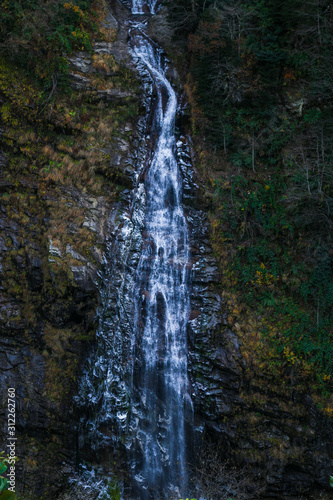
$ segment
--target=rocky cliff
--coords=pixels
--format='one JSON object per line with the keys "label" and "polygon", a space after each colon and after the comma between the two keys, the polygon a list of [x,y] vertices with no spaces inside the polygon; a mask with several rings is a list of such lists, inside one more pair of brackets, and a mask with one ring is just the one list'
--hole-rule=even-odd
{"label": "rocky cliff", "polygon": [[[98,466],[101,478],[113,471],[126,478],[125,464],[112,452],[116,438],[110,430],[105,450],[92,447],[92,438],[78,430],[82,409],[77,401],[87,359],[96,348],[96,311],[105,299],[112,305],[107,321],[120,312],[133,315],[130,303],[120,306],[118,289],[126,296],[126,281],[135,271],[140,243],[140,207],[133,207],[133,190],[138,169],[142,147],[142,116],[146,114],[147,82],[142,82],[134,66],[127,43],[127,9],[115,1],[103,11],[102,21],[106,39],[96,41],[91,52],[79,51],[70,57],[70,83],[73,92],[49,103],[44,118],[14,115],[15,90],[2,88],[1,92],[3,148],[0,158],[1,176],[1,268],[2,278],[0,360],[2,388],[15,387],[17,394],[17,489],[22,498],[97,498]],[[193,146],[179,132],[177,153],[183,176],[185,210],[190,229],[191,249],[191,311],[188,326],[189,370],[194,408],[195,437],[193,450],[201,472],[197,471],[203,495],[225,498],[324,498],[333,469],[333,429],[331,420],[318,410],[298,373],[291,373],[288,383],[253,366],[246,356],[246,335],[231,330],[228,315],[233,305],[224,288],[224,280],[218,267],[219,256],[213,253],[212,229],[209,221],[210,199],[202,177],[192,169],[196,160]],[[88,473],[68,491],[68,478],[74,477],[77,460],[89,460],[97,465],[95,483]],[[170,31],[161,14],[152,26],[152,35],[169,44]],[[6,392],[2,391],[1,420],[3,449],[6,442]],[[214,452],[225,473],[223,477],[212,473]],[[125,319],[120,334],[125,345],[129,329]],[[100,285],[107,268],[112,269],[108,274],[108,291]],[[184,132],[184,120],[179,109],[178,127]],[[92,403],[85,411],[92,420],[95,407]],[[243,475],[246,470],[243,490],[238,488]],[[110,466],[110,458],[120,461],[115,467]],[[90,493],[84,488],[91,478]],[[107,434],[100,420],[98,429]],[[179,77],[174,73],[174,82],[179,86]],[[3,72],[14,70],[2,65]],[[231,480],[230,469],[237,467]]]}
{"label": "rocky cliff", "polygon": [[[77,52],[70,57],[70,85],[73,91],[67,95],[62,93],[37,116],[20,115],[15,107],[16,92],[30,98],[34,90],[25,77],[16,90],[10,79],[2,87],[1,99],[3,127],[1,166],[1,319],[0,359],[2,387],[1,423],[2,449],[7,445],[7,387],[16,387],[17,489],[22,498],[56,498],[68,479],[68,463],[74,464],[77,445],[76,424],[73,412],[73,397],[77,392],[82,363],[94,345],[96,308],[99,301],[98,273],[102,266],[106,240],[110,230],[109,221],[114,217],[125,190],[132,185],[136,152],[139,146],[138,109],[141,104],[140,88],[126,41],[127,33],[124,21],[126,14],[120,5],[115,5],[115,16],[104,4],[101,17],[105,38],[95,41],[92,52]],[[2,61],[2,73],[13,73],[13,68]]]}

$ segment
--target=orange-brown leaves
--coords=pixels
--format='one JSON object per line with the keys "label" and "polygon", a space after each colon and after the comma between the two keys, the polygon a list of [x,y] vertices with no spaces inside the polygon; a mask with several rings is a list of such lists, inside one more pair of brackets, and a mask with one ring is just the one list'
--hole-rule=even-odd
{"label": "orange-brown leaves", "polygon": [[199,25],[196,33],[189,36],[189,49],[202,55],[205,54],[211,54],[215,52],[220,48],[224,47],[225,43],[221,35],[221,21],[216,21],[212,22],[208,21],[201,21]]}

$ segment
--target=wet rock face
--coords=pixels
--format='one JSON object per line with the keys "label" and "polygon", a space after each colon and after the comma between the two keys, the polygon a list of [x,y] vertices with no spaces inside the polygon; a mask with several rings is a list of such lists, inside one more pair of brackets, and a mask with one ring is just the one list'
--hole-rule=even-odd
{"label": "wet rock face", "polygon": [[239,397],[241,378],[241,358],[237,338],[231,331],[227,329],[220,288],[221,278],[211,248],[209,238],[209,225],[205,211],[200,209],[200,191],[193,170],[190,149],[184,141],[178,141],[178,155],[183,175],[184,200],[186,204],[187,218],[190,230],[191,280],[191,289],[190,296],[191,310],[188,323],[188,338],[189,374],[192,391],[195,421],[197,429],[215,430],[220,433],[219,421],[222,413],[226,415],[230,414],[232,405],[239,403]]}
{"label": "wet rock face", "polygon": [[124,442],[127,430],[127,417],[130,409],[129,404],[130,357],[133,338],[133,329],[134,305],[132,299],[132,293],[135,277],[135,272],[140,255],[144,217],[145,195],[144,191],[136,193],[136,198],[133,204],[129,191],[123,193],[122,201],[115,206],[109,221],[109,234],[106,244],[105,259],[100,282],[101,299],[98,311],[98,325],[96,346],[84,367],[78,394],[75,398],[77,411],[80,420],[78,445],[80,460],[88,460],[102,464],[105,469],[105,475],[119,474],[126,468]]}

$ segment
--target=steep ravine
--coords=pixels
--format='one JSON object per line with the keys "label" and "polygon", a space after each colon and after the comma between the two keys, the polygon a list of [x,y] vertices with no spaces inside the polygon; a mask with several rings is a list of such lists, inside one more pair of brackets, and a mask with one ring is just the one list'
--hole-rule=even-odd
{"label": "steep ravine", "polygon": [[[139,169],[146,152],[145,135],[151,116],[147,115],[149,101],[154,94],[149,78],[142,78],[140,91],[113,87],[95,92],[95,107],[109,103],[102,112],[105,116],[116,100],[136,99],[142,117],[134,117],[119,125],[119,134],[104,152],[114,185],[97,194],[73,185],[55,189],[22,177],[17,184],[2,178],[0,223],[4,231],[0,241],[4,277],[2,281],[0,359],[2,387],[17,387],[17,409],[18,461],[17,489],[23,499],[95,499],[110,479],[125,485],[124,498],[128,498],[129,470],[125,459],[126,439],[121,433],[115,409],[120,412],[127,402],[122,399],[121,382],[129,377],[122,363],[131,343],[133,304],[128,298],[140,257],[142,242],[144,194],[136,189],[137,176],[147,174]],[[240,477],[245,466],[248,479],[243,498],[313,499],[328,498],[328,480],[333,471],[333,429],[331,421],[320,413],[299,380],[296,387],[281,387],[278,380],[267,379],[263,376],[251,379],[249,368],[241,355],[240,340],[227,326],[228,305],[223,298],[223,283],[212,251],[207,213],[209,209],[200,176],[194,171],[195,159],[191,145],[185,135],[180,108],[177,117],[178,134],[176,152],[182,175],[184,212],[188,223],[191,283],[189,320],[187,325],[188,373],[194,412],[194,454],[212,484],[220,479],[211,474],[208,457],[211,450],[207,443],[213,442],[221,460],[236,466],[235,478]],[[126,66],[138,76],[127,44],[129,11],[117,2],[112,2],[105,26],[117,31],[117,38],[112,42],[95,46],[95,53],[112,55],[118,63]],[[91,234],[90,252],[80,253],[80,240],[60,248],[50,237],[50,225],[73,236],[79,229],[69,210],[79,210],[82,215],[81,228],[85,228],[82,239]],[[91,56],[80,52],[72,60],[72,86],[79,93],[91,92],[89,81],[93,68]],[[89,385],[86,378],[87,364],[99,357],[96,379],[105,376],[110,357],[117,377],[108,381],[111,398],[103,401],[99,384]],[[112,343],[105,342],[105,350],[95,341],[107,325],[113,327],[118,341],[116,354]],[[2,393],[1,419],[2,443],[6,441],[6,394]],[[226,483],[233,484],[227,497],[238,498],[234,483],[226,472]],[[224,498],[225,490],[211,495],[217,500]],[[0,154],[0,167],[5,170],[7,165]],[[76,471],[81,462],[81,482]],[[68,478],[77,478],[69,489]],[[61,224],[64,213],[66,222],[64,230]],[[103,78],[112,80],[112,75],[103,74]]]}

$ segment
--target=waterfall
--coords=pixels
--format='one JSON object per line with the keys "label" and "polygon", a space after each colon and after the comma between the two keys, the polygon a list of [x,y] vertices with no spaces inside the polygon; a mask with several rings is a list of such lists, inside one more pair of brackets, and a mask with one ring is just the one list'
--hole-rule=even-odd
{"label": "waterfall", "polygon": [[148,12],[151,14],[155,14],[156,10],[156,6],[158,2],[158,0],[149,0],[145,1],[139,0],[132,0],[132,13],[135,14],[143,14],[144,12]]}
{"label": "waterfall", "polygon": [[187,265],[189,260],[187,226],[181,203],[182,191],[182,182],[175,155],[174,125],[177,108],[177,97],[165,74],[162,52],[143,32],[139,22],[132,31],[132,43],[135,56],[148,70],[155,85],[157,96],[153,125],[153,131],[157,138],[145,184],[147,200],[143,248],[137,270],[135,295],[135,339],[133,380],[135,407],[135,451],[132,464],[140,499],[156,497],[172,498],[172,494],[186,494],[187,479],[186,466],[185,410],[190,401],[187,385],[187,360],[186,327],[189,311],[188,276]]}
{"label": "waterfall", "polygon": [[123,498],[134,500],[177,499],[188,496],[188,477],[187,468],[192,411],[187,374],[187,350],[186,331],[189,314],[189,251],[187,224],[182,207],[182,178],[176,158],[175,119],[177,108],[177,96],[166,76],[167,64],[162,51],[145,33],[146,21],[145,10],[154,13],[156,2],[152,0],[151,5],[139,0],[133,0],[130,39],[132,54],[142,75],[153,89],[150,114],[151,127],[147,117],[141,124],[146,143],[142,153],[136,185],[132,192],[125,195],[110,223],[104,270],[101,275],[101,302],[98,312],[97,344],[84,371],[77,403],[82,412],[80,427],[79,447],[87,455],[103,462],[118,463],[130,472],[124,483]]}

